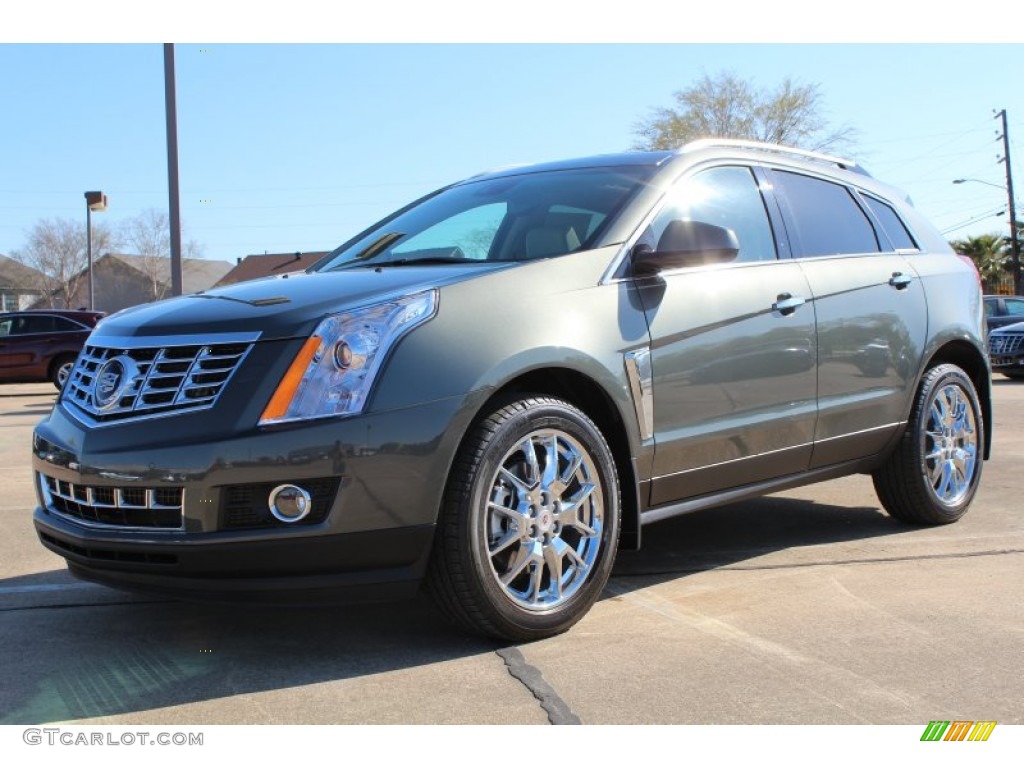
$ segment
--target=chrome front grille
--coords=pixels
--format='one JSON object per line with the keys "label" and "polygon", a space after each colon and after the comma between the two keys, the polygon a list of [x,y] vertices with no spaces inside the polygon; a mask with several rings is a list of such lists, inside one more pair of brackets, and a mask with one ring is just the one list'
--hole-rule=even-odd
{"label": "chrome front grille", "polygon": [[1007,334],[990,335],[989,340],[989,352],[993,355],[1008,355],[1016,353],[1024,347],[1024,334]]}
{"label": "chrome front grille", "polygon": [[102,344],[102,340],[84,347],[62,395],[62,402],[74,406],[98,424],[212,407],[253,345],[247,341],[201,344],[173,344],[139,347]]}
{"label": "chrome front grille", "polygon": [[40,473],[39,478],[46,507],[49,511],[71,517],[88,524],[126,528],[181,530],[183,526],[183,508],[184,490],[180,487],[145,488],[110,486],[88,486],[57,479]]}

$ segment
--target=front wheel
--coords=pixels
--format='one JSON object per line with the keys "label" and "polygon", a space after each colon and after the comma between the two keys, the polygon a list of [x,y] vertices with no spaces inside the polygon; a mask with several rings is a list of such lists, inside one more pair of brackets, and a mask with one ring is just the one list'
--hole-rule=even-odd
{"label": "front wheel", "polygon": [[512,641],[536,640],[566,631],[588,611],[606,584],[614,559],[619,534],[620,496],[614,461],[603,435],[588,417],[572,405],[557,399],[537,396],[517,401],[495,411],[475,427],[460,450],[450,476],[440,515],[427,586],[439,607],[457,624],[473,632]]}
{"label": "front wheel", "polygon": [[892,516],[909,523],[933,525],[955,522],[966,512],[976,492],[981,476],[985,426],[974,384],[963,370],[953,364],[940,364],[928,370],[922,381],[907,430],[894,452],[873,476],[876,492],[886,511]]}

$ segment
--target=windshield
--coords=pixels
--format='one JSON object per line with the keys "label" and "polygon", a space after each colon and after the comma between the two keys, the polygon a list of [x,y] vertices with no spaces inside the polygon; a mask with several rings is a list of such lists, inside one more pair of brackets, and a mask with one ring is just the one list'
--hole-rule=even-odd
{"label": "windshield", "polygon": [[440,191],[339,247],[317,271],[325,271],[368,266],[438,263],[466,263],[523,261],[557,256],[592,247],[614,216],[641,187],[651,170],[641,167],[545,171],[464,183]]}

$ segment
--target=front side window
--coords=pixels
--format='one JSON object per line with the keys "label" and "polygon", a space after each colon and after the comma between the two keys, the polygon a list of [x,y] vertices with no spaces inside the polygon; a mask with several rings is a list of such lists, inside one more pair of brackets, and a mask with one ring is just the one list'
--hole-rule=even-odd
{"label": "front side window", "polygon": [[13,333],[19,335],[50,333],[54,332],[55,328],[55,317],[47,315],[22,315],[16,322]]}
{"label": "front side window", "polygon": [[318,271],[326,271],[367,266],[440,263],[514,262],[553,257],[592,247],[623,206],[643,187],[653,170],[642,166],[623,168],[596,168],[547,171],[472,181],[447,188],[370,230],[359,238],[338,248]]}
{"label": "front side window", "polygon": [[729,229],[736,235],[740,248],[736,261],[743,262],[774,260],[776,256],[773,233],[763,199],[752,171],[747,167],[730,166],[710,169],[681,180],[672,190],[665,206],[639,240],[657,250],[659,240],[672,220],[698,221]]}
{"label": "front side window", "polygon": [[787,228],[792,242],[795,256],[804,257],[872,253],[879,252],[879,244],[872,225],[847,188],[843,185],[796,173],[775,170],[772,174],[773,181],[788,209]]}

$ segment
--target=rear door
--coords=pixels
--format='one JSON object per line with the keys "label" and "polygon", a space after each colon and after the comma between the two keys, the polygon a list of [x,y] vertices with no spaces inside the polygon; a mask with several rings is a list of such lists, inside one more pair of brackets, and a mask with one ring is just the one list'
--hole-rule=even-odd
{"label": "rear door", "polygon": [[820,467],[866,456],[881,451],[907,416],[908,403],[913,391],[927,333],[927,308],[922,284],[905,257],[897,251],[881,225],[879,216],[897,215],[883,201],[868,197],[840,183],[807,174],[775,169],[770,174],[783,214],[794,257],[808,279],[817,319],[817,349],[818,411],[812,467]]}
{"label": "rear door", "polygon": [[758,182],[750,168],[732,165],[707,168],[681,181],[639,241],[654,246],[671,220],[700,221],[731,229],[741,243],[736,262],[671,270],[638,282],[652,338],[653,422],[656,445],[650,505],[654,506],[805,470],[811,455],[815,418],[815,324],[808,283],[797,262],[777,258],[776,238]]}
{"label": "rear door", "polygon": [[5,350],[6,364],[5,374],[13,379],[28,378],[45,378],[50,351],[54,346],[58,338],[55,327],[56,318],[50,315],[23,314],[16,317],[10,332],[5,338],[7,345]]}

